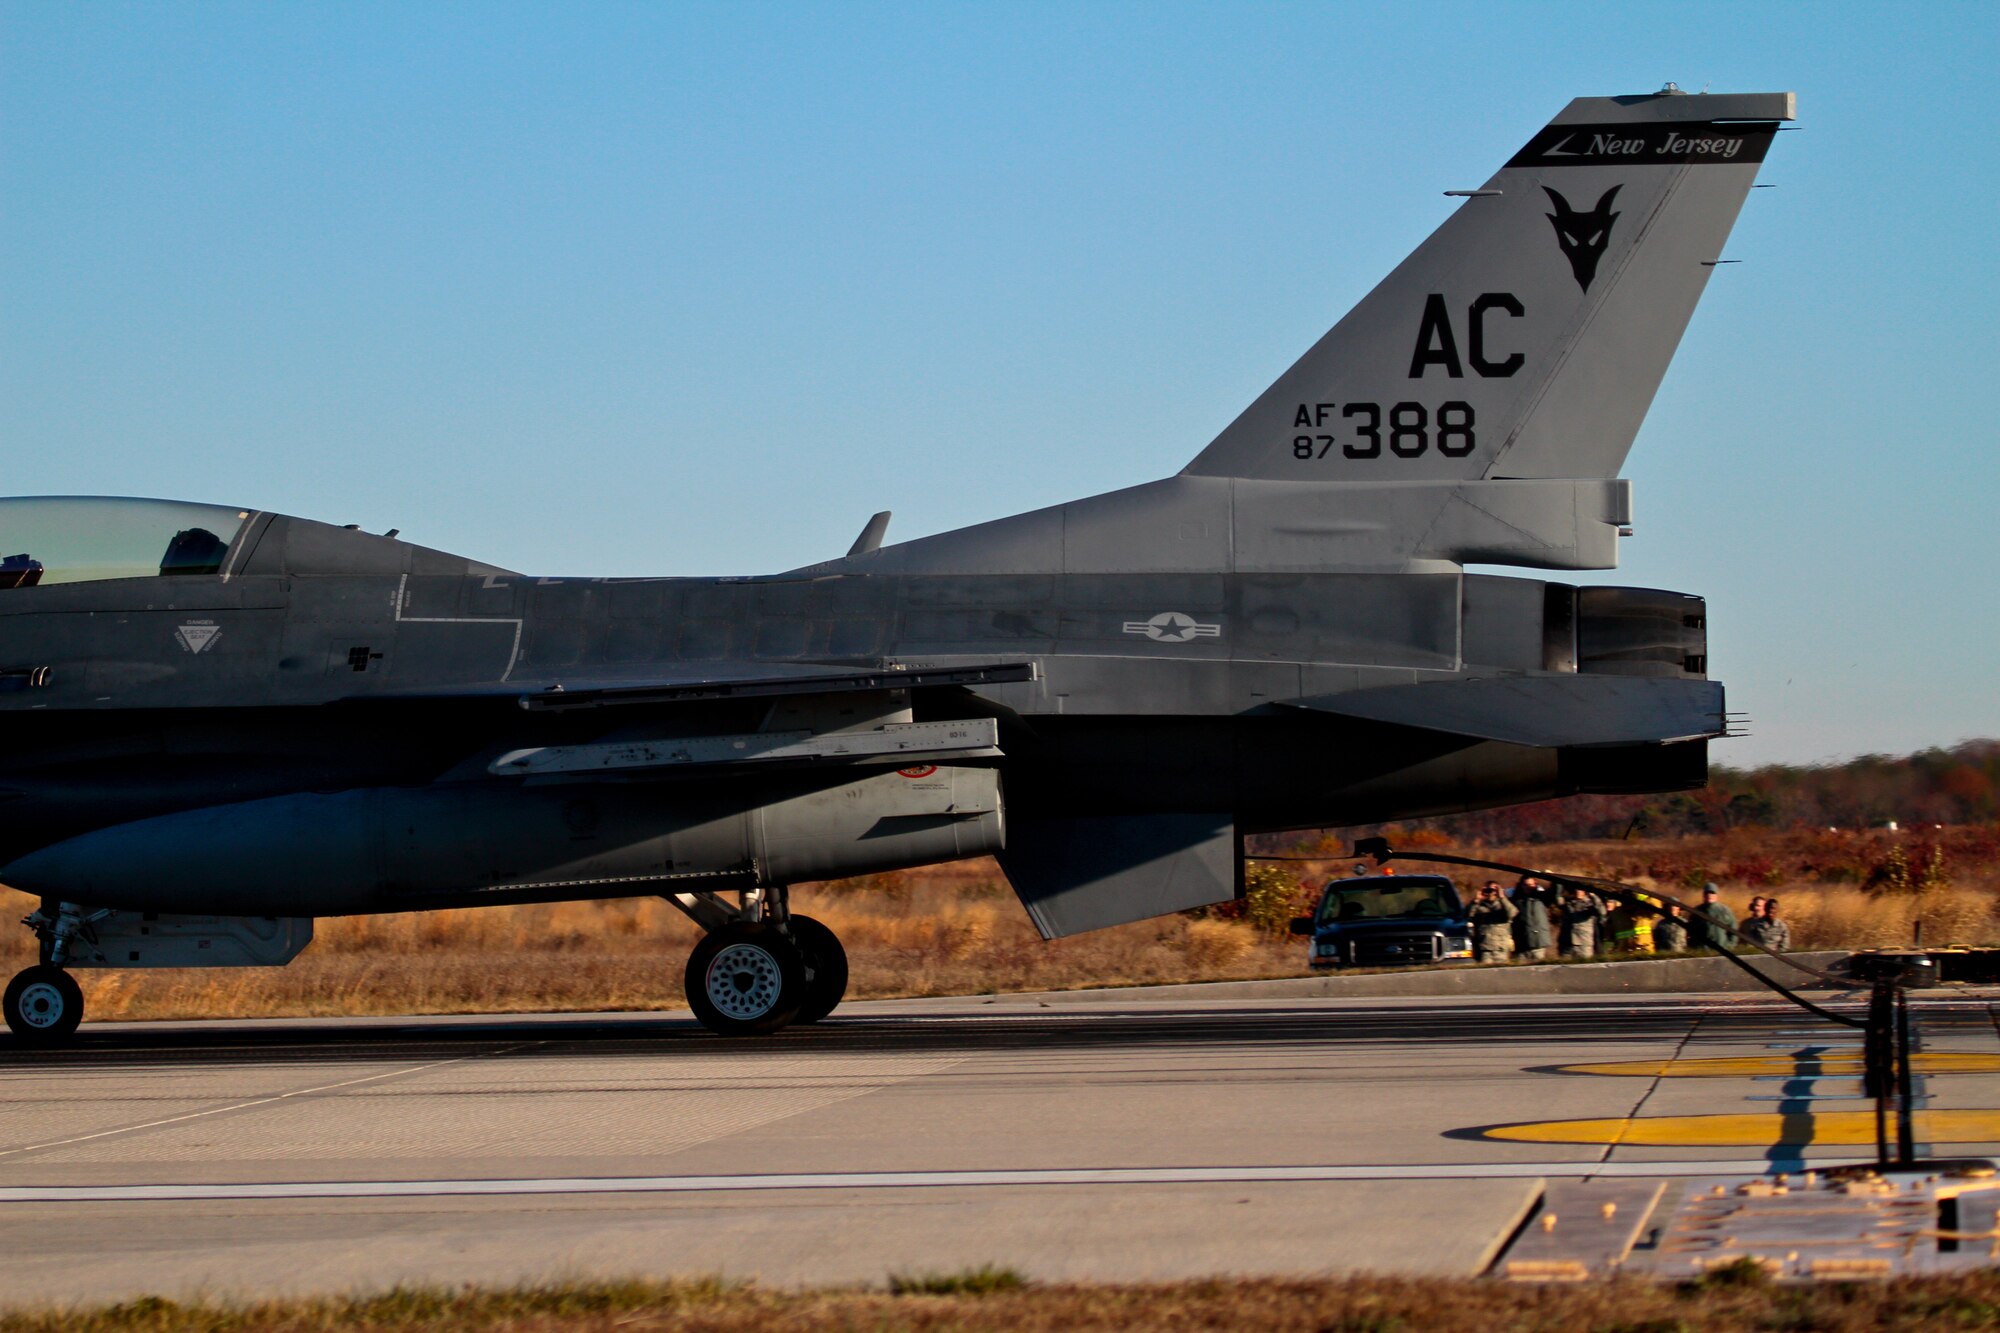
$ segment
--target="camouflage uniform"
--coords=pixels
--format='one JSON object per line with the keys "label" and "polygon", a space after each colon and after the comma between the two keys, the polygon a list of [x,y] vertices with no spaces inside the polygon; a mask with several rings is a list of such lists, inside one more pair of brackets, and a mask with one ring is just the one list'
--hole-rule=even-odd
{"label": "camouflage uniform", "polygon": [[1588,957],[1595,954],[1600,924],[1605,915],[1604,905],[1595,895],[1584,893],[1562,899],[1563,919],[1563,954],[1567,957]]}
{"label": "camouflage uniform", "polygon": [[1472,927],[1476,962],[1506,961],[1511,956],[1513,944],[1512,923],[1519,911],[1504,895],[1489,899],[1476,899],[1468,911],[1467,918]]}
{"label": "camouflage uniform", "polygon": [[1652,930],[1653,950],[1657,953],[1681,952],[1687,948],[1688,926],[1684,918],[1663,916],[1654,921]]}
{"label": "camouflage uniform", "polygon": [[1782,952],[1791,948],[1791,934],[1788,922],[1762,915],[1745,922],[1741,929],[1742,937],[1773,952]]}

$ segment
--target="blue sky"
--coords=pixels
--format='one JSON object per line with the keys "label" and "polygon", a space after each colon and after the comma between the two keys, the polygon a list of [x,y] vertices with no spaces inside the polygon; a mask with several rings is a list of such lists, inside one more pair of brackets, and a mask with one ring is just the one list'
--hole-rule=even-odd
{"label": "blue sky", "polygon": [[9,493],[156,494],[276,509],[361,525],[541,574],[747,573],[839,555],[874,509],[894,509],[896,540],[1173,473],[1448,212],[1441,190],[1476,185],[1572,96],[1655,90],[1797,91],[1801,132],[1781,136],[1716,276],[1631,456],[1639,525],[1620,572],[1587,578],[1696,591],[1710,599],[1711,663],[1756,734],[1715,748],[1720,762],[1806,761],[2000,734],[1994,398],[2000,362],[2000,157],[1989,136],[2000,7],[1981,5],[978,5],[0,4],[0,421]]}

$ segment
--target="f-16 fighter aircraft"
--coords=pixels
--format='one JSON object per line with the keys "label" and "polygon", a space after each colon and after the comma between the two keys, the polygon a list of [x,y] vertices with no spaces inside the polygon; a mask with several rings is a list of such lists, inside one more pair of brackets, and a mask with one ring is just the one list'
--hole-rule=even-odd
{"label": "f-16 fighter aircraft", "polygon": [[52,1043],[75,1032],[83,1007],[72,969],[284,964],[308,944],[318,916],[661,894],[705,929],[685,971],[688,1002],[713,1031],[755,1035],[828,1015],[845,991],[845,955],[826,926],[789,908],[788,885],[994,854],[1040,932],[1052,938],[1226,900],[1238,893],[1246,834],[1430,815],[1582,792],[1654,792],[1702,785],[1708,739],[1726,733],[1721,686],[1707,678],[1703,601],[1682,593],[1466,573],[1467,563],[1550,571],[1612,569],[1632,511],[1621,464],[1793,96],[1660,94],[1572,101],[1426,240],[1175,476],[894,546],[877,514],[845,557],[767,577],[535,578],[382,536],[249,508],[133,499],[23,498],[0,503],[0,881],[37,897],[41,958],[5,990],[5,1018],[19,1040]]}

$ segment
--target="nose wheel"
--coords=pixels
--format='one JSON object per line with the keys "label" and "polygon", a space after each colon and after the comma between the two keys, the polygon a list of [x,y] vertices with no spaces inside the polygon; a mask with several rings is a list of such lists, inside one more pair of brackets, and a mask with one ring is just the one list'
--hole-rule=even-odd
{"label": "nose wheel", "polygon": [[82,1019],[84,1004],[80,987],[66,970],[49,964],[38,964],[25,969],[14,976],[4,991],[4,1015],[6,1023],[18,1041],[26,1045],[54,1045],[67,1039],[75,1032]]}

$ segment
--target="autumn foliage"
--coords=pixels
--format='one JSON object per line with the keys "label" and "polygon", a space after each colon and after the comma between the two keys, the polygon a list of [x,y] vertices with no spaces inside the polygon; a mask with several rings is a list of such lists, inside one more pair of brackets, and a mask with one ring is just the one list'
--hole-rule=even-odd
{"label": "autumn foliage", "polygon": [[1749,770],[1716,765],[1704,790],[1649,796],[1578,796],[1417,822],[1404,826],[1405,838],[1425,836],[1460,845],[1507,845],[1596,839],[1659,838],[1722,834],[1739,829],[1796,830],[1857,830],[1992,825],[2000,818],[2000,740],[1979,740],[1899,757],[1869,755],[1836,765],[1810,766],[1771,765]]}

